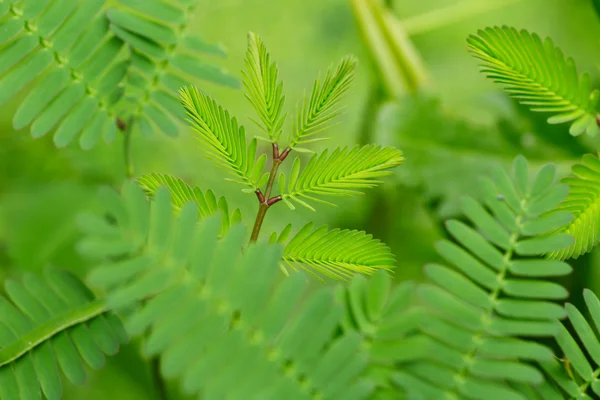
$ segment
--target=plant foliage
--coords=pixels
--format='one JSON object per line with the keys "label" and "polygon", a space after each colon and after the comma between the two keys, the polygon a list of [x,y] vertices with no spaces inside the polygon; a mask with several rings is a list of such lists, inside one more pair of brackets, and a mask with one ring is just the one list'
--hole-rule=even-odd
{"label": "plant foliage", "polygon": [[84,383],[86,376],[84,363],[95,369],[103,368],[106,355],[117,354],[120,345],[128,340],[119,318],[108,311],[103,300],[95,299],[91,292],[74,275],[50,269],[46,271],[45,280],[28,273],[21,282],[11,280],[5,281],[6,297],[0,297],[0,400],[22,400],[39,399],[41,393],[47,400],[61,399],[63,391],[59,371],[63,373],[71,382],[80,385]]}
{"label": "plant foliage", "polygon": [[179,212],[186,203],[192,201],[198,206],[198,218],[204,218],[216,214],[220,214],[222,224],[221,233],[225,233],[233,225],[240,222],[242,218],[240,210],[236,208],[232,213],[224,196],[217,199],[215,194],[209,189],[204,193],[197,187],[192,187],[186,183],[181,179],[164,174],[155,174],[142,175],[137,181],[149,197],[153,197],[161,186],[168,189],[171,196],[174,209]]}
{"label": "plant foliage", "polygon": [[596,332],[600,329],[600,301],[592,291],[585,289],[584,298],[593,326],[589,323],[580,311],[571,304],[566,304],[565,308],[572,329],[578,340],[577,342],[565,324],[562,324],[556,336],[556,340],[563,353],[563,362],[569,366],[562,369],[557,360],[541,364],[550,378],[549,382],[554,384],[555,392],[560,393],[552,397],[544,397],[551,400],[568,398],[585,399],[597,398],[600,394],[600,386],[597,377],[600,373],[600,340]]}
{"label": "plant foliage", "polygon": [[314,211],[314,208],[307,202],[311,201],[334,205],[314,196],[343,196],[361,194],[360,189],[365,189],[373,187],[380,183],[379,178],[391,174],[390,169],[401,164],[404,158],[401,152],[395,148],[372,145],[349,148],[338,148],[329,155],[327,151],[317,155],[313,155],[305,168],[300,173],[300,159],[296,158],[287,183],[285,174],[281,173],[279,179],[279,186],[282,194],[282,198],[290,208],[294,209],[293,201]]}
{"label": "plant foliage", "polygon": [[103,14],[104,0],[75,1],[71,0],[23,0],[18,1],[4,1],[0,6],[2,32],[0,36],[1,54],[0,73],[0,102],[4,103],[19,93],[32,82],[36,81],[34,89],[29,91],[21,102],[13,118],[13,125],[17,130],[30,126],[31,135],[36,138],[46,135],[54,128],[54,143],[59,147],[67,146],[79,134],[80,147],[91,148],[101,137],[110,142],[115,138],[117,129],[114,121],[118,113],[117,105],[123,91],[119,85],[127,72],[128,64],[124,43],[110,31],[108,22]]}
{"label": "plant foliage", "polygon": [[600,162],[596,156],[587,153],[582,159],[581,163],[572,166],[572,176],[564,179],[564,183],[568,184],[570,189],[567,198],[557,209],[572,213],[574,217],[573,221],[563,230],[574,238],[573,244],[566,248],[550,253],[550,257],[558,259],[576,258],[592,250],[597,244],[599,239],[600,207]]}
{"label": "plant foliage", "polygon": [[544,383],[544,375],[527,361],[552,361],[554,356],[550,349],[530,339],[542,336],[551,337],[558,332],[558,320],[566,316],[563,308],[553,302],[567,297],[567,291],[561,286],[541,278],[565,275],[572,269],[561,261],[543,259],[538,256],[548,251],[559,250],[571,244],[571,237],[563,233],[552,233],[570,221],[571,217],[569,213],[549,213],[567,194],[567,186],[554,184],[555,170],[549,165],[541,169],[530,184],[527,161],[522,157],[516,157],[512,177],[498,167],[494,172],[494,180],[486,179],[481,182],[483,205],[467,197],[462,201],[462,210],[475,227],[456,220],[446,222],[446,229],[457,243],[446,240],[439,242],[436,247],[440,255],[451,264],[452,268],[437,264],[428,265],[425,270],[430,282],[419,287],[419,297],[430,311],[429,316],[422,324],[422,330],[433,339],[431,352],[418,368],[420,378],[429,385],[428,392],[436,394],[433,398],[477,398],[511,400],[526,399],[514,385],[538,385]]}
{"label": "plant foliage", "polygon": [[131,64],[126,81],[126,98],[128,102],[123,105],[124,119],[132,118],[139,130],[147,136],[157,129],[174,137],[179,130],[177,121],[185,119],[177,100],[177,93],[180,88],[198,80],[234,87],[239,87],[239,81],[222,69],[203,60],[209,56],[226,56],[221,46],[208,43],[198,36],[190,33],[191,28],[196,24],[191,19],[198,0],[165,2],[161,0],[118,0],[114,6],[107,10],[107,17],[110,22],[111,31],[129,45],[131,52]]}
{"label": "plant foliage", "polygon": [[483,62],[482,71],[493,80],[504,85],[507,92],[523,104],[530,106],[532,110],[555,114],[547,120],[550,124],[571,122],[570,133],[575,136],[584,133],[594,136],[599,131],[596,108],[600,95],[600,91],[591,89],[590,77],[587,73],[579,76],[573,58],[566,59],[560,49],[555,46],[549,37],[543,41],[535,34],[531,34],[525,30],[518,31],[514,28],[503,26],[480,30],[477,35],[471,35],[468,39],[469,48],[473,55]]}
{"label": "plant foliage", "polygon": [[302,145],[314,142],[323,139],[315,138],[309,139],[327,128],[329,122],[339,115],[339,111],[336,107],[344,94],[350,86],[353,79],[357,61],[354,57],[348,56],[341,60],[337,67],[330,67],[323,81],[317,79],[314,83],[310,98],[305,98],[301,110],[298,114],[289,146],[297,149],[297,145]]}
{"label": "plant foliage", "polygon": [[208,159],[212,161],[219,167],[236,177],[234,181],[250,187],[252,191],[258,188],[267,157],[264,155],[256,159],[257,142],[255,138],[247,145],[244,127],[238,125],[237,120],[231,117],[227,111],[208,96],[199,92],[196,87],[189,87],[181,90],[181,99],[188,116],[190,124],[199,136],[202,144],[200,147]]}
{"label": "plant foliage", "polygon": [[282,257],[282,266],[284,270],[302,268],[313,273],[336,279],[350,279],[356,272],[369,275],[380,269],[391,270],[397,262],[387,246],[364,232],[355,230],[344,230],[336,229],[330,230],[325,226],[314,229],[313,223],[307,223],[292,237],[288,239],[292,229],[291,225],[287,225],[278,237],[275,233],[271,237],[271,241],[285,244]]}
{"label": "plant foliage", "polygon": [[283,87],[283,83],[277,80],[279,73],[276,64],[271,59],[264,44],[259,36],[251,32],[248,37],[248,47],[245,60],[246,69],[243,72],[244,78],[243,83],[247,93],[246,96],[257,113],[263,124],[253,121],[266,132],[272,142],[276,142],[281,135],[286,115],[282,115],[285,98],[282,93]]}
{"label": "plant foliage", "polygon": [[[219,218],[206,218],[198,225],[196,205],[192,202],[185,205],[178,216],[174,215],[167,189],[160,189],[151,205],[137,185],[130,183],[125,186],[122,198],[112,191],[105,191],[107,211],[115,220],[114,226],[97,217],[82,225],[90,235],[80,245],[85,253],[98,259],[100,264],[90,275],[90,281],[108,291],[107,304],[111,309],[136,308],[124,323],[131,336],[146,335],[143,351],[147,356],[160,356],[162,374],[168,378],[179,378],[184,392],[210,398],[227,397],[232,399],[265,398],[290,398],[365,399],[372,387],[369,381],[359,378],[367,360],[359,349],[360,336],[354,333],[334,337],[343,315],[341,305],[335,302],[332,290],[324,287],[300,302],[307,281],[297,273],[281,282],[276,273],[282,249],[265,243],[252,245],[243,253],[244,229],[239,225],[233,226],[222,240],[218,240]],[[145,305],[137,306],[144,299]]]}
{"label": "plant foliage", "polygon": [[419,398],[423,385],[413,375],[414,361],[422,360],[431,350],[428,338],[418,331],[423,320],[424,310],[414,305],[415,284],[406,281],[392,288],[391,276],[380,270],[367,280],[361,276],[356,276],[347,286],[338,286],[338,296],[346,307],[345,318],[342,325],[345,332],[358,331],[361,335],[369,355],[369,364],[364,374],[375,381],[376,389],[373,398],[382,399],[394,399],[403,398],[403,393],[409,398]]}

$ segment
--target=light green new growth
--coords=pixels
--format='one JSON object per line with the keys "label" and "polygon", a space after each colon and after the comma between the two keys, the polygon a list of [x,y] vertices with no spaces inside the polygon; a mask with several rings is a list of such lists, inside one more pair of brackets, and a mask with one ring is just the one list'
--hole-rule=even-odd
{"label": "light green new growth", "polygon": [[560,49],[555,46],[549,37],[542,42],[538,35],[530,33],[524,30],[518,31],[514,28],[503,26],[480,30],[477,35],[471,35],[467,40],[469,48],[475,57],[483,61],[482,72],[496,82],[504,85],[506,91],[524,105],[528,105],[534,111],[552,113],[547,122],[553,124],[570,122],[570,133],[575,136],[584,133],[594,136],[600,131],[597,121],[597,105],[600,94],[598,90],[591,90],[590,77],[587,73],[579,76],[573,58],[566,59]]}
{"label": "light green new growth", "polygon": [[199,147],[208,159],[212,161],[218,166],[236,177],[232,181],[244,184],[254,190],[264,183],[266,177],[263,173],[263,169],[266,163],[267,156],[263,155],[256,160],[256,153],[257,143],[255,138],[247,145],[244,127],[239,126],[235,118],[230,117],[229,113],[214,100],[201,92],[194,86],[180,89],[180,97],[187,114],[189,123],[196,132],[203,144]]}
{"label": "light green new growth", "polygon": [[297,115],[292,135],[290,140],[289,147],[298,150],[297,146],[311,143],[324,139],[316,138],[310,138],[328,128],[330,122],[340,114],[340,110],[336,107],[352,83],[357,62],[356,58],[352,56],[346,56],[335,68],[331,65],[323,81],[318,78],[314,83],[310,98],[305,98],[302,105],[301,110]]}
{"label": "light green new growth", "polygon": [[573,244],[566,248],[550,253],[549,257],[563,260],[570,258],[576,258],[590,251],[597,245],[600,237],[600,161],[597,157],[590,154],[584,155],[580,164],[575,164],[572,168],[572,176],[564,179],[563,182],[569,185],[569,193],[565,201],[561,203],[557,210],[573,213],[574,218],[570,224],[562,230],[574,238]]}
{"label": "light green new growth", "polygon": [[271,59],[264,44],[258,35],[251,32],[248,36],[248,47],[245,60],[245,64],[246,68],[243,72],[243,83],[246,90],[246,97],[250,102],[262,122],[262,125],[258,122],[252,119],[260,128],[266,132],[272,142],[278,141],[281,135],[286,115],[282,113],[285,98],[282,93],[283,83],[278,80],[278,70],[276,64]]}
{"label": "light green new growth", "polygon": [[317,276],[321,275],[335,279],[347,280],[357,273],[370,275],[379,270],[390,270],[395,267],[396,259],[387,246],[364,232],[355,230],[343,230],[337,229],[329,230],[326,225],[315,229],[313,223],[307,223],[290,239],[291,225],[287,225],[279,236],[272,234],[270,241],[285,244],[282,259],[282,267],[286,273],[288,268],[293,270],[301,268]]}
{"label": "light green new growth", "polygon": [[137,181],[149,197],[153,198],[160,187],[167,187],[171,196],[174,209],[179,213],[185,204],[191,201],[197,205],[199,218],[205,218],[215,214],[220,214],[222,223],[221,232],[223,234],[230,229],[231,226],[241,221],[242,217],[240,210],[236,209],[231,212],[227,202],[224,197],[217,198],[210,189],[203,193],[199,187],[192,187],[186,183],[181,179],[165,174],[159,174],[155,173],[141,176]]}
{"label": "light green new growth", "polygon": [[[244,227],[235,225],[221,240],[218,236],[220,222],[218,217],[207,218],[197,223],[197,206],[193,203],[186,204],[178,215],[174,214],[168,191],[161,187],[151,205],[136,184],[129,182],[115,201],[105,203],[105,212],[116,220],[110,231],[95,224],[86,227],[89,233],[81,247],[99,261],[89,278],[92,283],[108,291],[107,304],[117,309],[132,308],[124,323],[131,336],[144,337],[142,351],[147,357],[160,357],[160,373],[167,379],[177,379],[186,395],[244,400],[249,398],[282,399],[319,398],[326,400],[343,399],[367,399],[373,385],[361,376],[366,364],[360,336],[353,331],[340,336],[336,331],[343,316],[342,305],[335,301],[333,291],[327,286],[308,294],[306,278],[298,272],[281,281],[278,270],[282,247],[265,243],[253,244],[240,252],[245,243]],[[133,249],[117,260],[114,256],[124,248]],[[135,306],[141,300],[146,300],[143,306]]]}
{"label": "light green new growth", "polygon": [[343,196],[361,194],[360,189],[371,188],[382,182],[379,179],[392,173],[388,170],[399,165],[404,161],[402,152],[394,148],[371,145],[361,147],[345,148],[336,148],[330,156],[327,151],[313,155],[306,167],[300,173],[300,160],[296,158],[290,175],[286,185],[286,176],[282,173],[279,178],[279,186],[282,198],[291,209],[295,208],[291,201],[295,202],[315,211],[309,202],[314,201],[334,205],[315,196]]}
{"label": "light green new growth", "polygon": [[[244,128],[222,107],[209,97],[194,87],[188,87],[180,90],[181,100],[192,127],[200,137],[204,154],[218,166],[236,177],[234,181],[249,186],[243,191],[256,193],[259,205],[250,239],[251,243],[257,240],[268,209],[283,200],[291,209],[295,209],[294,202],[315,211],[312,202],[331,204],[320,197],[362,194],[361,190],[376,186],[384,176],[391,174],[390,169],[401,164],[404,159],[401,152],[396,149],[372,145],[350,148],[337,148],[331,154],[325,151],[312,157],[305,168],[301,171],[300,158],[295,158],[288,181],[284,173],[277,172],[293,150],[303,151],[295,145],[313,142],[312,136],[322,132],[339,113],[338,104],[352,82],[356,61],[353,57],[345,57],[336,68],[330,68],[324,80],[315,82],[311,96],[304,101],[304,106],[298,116],[289,147],[281,150],[277,141],[281,135],[285,118],[282,110],[284,105],[283,86],[278,80],[278,70],[261,39],[255,33],[249,33],[244,74],[246,95],[259,117],[258,126],[268,134],[272,147],[271,171],[263,173],[267,159],[266,153],[257,158],[257,142],[255,137],[247,147]],[[305,241],[306,247],[298,246],[298,239],[292,239],[286,248],[283,265],[295,268],[307,268],[316,273],[331,277],[346,279],[358,272],[369,274],[380,268],[389,269],[395,264],[387,247],[363,232],[320,229],[306,237],[307,224],[299,234]],[[166,185],[178,200],[194,200],[193,190],[181,181],[171,177],[155,176],[140,180],[151,195],[162,185]],[[274,184],[278,177],[279,193],[274,192]],[[322,241],[332,242],[323,247]]]}

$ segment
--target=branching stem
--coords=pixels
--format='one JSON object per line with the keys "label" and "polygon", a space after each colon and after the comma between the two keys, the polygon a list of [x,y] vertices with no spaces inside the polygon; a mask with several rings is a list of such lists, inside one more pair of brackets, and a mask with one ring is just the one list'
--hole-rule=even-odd
{"label": "branching stem", "polygon": [[285,159],[291,150],[289,147],[280,153],[277,143],[273,143],[273,162],[264,195],[260,189],[255,190],[259,203],[259,207],[252,233],[250,240],[250,242],[256,242],[265,217],[268,210],[272,205],[282,200],[281,195],[270,197],[274,182],[277,175],[277,172],[281,164]]}

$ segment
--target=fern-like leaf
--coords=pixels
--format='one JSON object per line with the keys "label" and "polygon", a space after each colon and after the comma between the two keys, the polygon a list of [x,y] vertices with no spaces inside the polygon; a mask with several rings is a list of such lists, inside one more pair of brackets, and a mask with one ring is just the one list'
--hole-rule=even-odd
{"label": "fern-like leaf", "polygon": [[210,56],[224,57],[226,54],[221,46],[210,44],[190,32],[196,25],[189,20],[195,13],[189,12],[198,2],[198,0],[165,2],[161,0],[117,0],[107,12],[112,32],[127,43],[131,50],[131,67],[128,72],[126,94],[129,103],[124,105],[123,112],[138,121],[135,128],[148,137],[157,129],[172,137],[178,133],[178,121],[185,117],[177,101],[177,91],[191,82],[204,81],[232,87],[239,87],[239,80],[220,68],[203,60]]}
{"label": "fern-like leaf", "polygon": [[312,157],[304,170],[300,173],[300,160],[296,158],[286,186],[286,176],[282,173],[279,180],[279,185],[282,198],[290,208],[294,209],[293,201],[314,211],[314,208],[306,201],[314,201],[328,204],[332,204],[313,196],[343,196],[361,194],[360,190],[373,187],[380,183],[379,178],[392,174],[388,170],[401,164],[404,159],[402,152],[396,149],[371,145],[361,147],[347,148],[338,148],[329,156],[327,151]]}
{"label": "fern-like leaf", "polygon": [[553,351],[527,337],[554,336],[559,330],[558,320],[565,317],[564,309],[552,301],[566,298],[568,293],[562,286],[539,278],[566,275],[572,270],[564,262],[539,258],[548,250],[560,249],[569,245],[573,240],[564,233],[552,233],[569,222],[571,217],[568,213],[550,213],[568,193],[566,185],[554,185],[555,169],[549,165],[541,169],[530,185],[528,164],[523,157],[517,157],[514,163],[514,172],[512,178],[501,168],[494,169],[494,180],[488,179],[481,181],[482,195],[485,206],[470,198],[464,198],[461,209],[476,228],[455,220],[448,221],[446,226],[450,234],[461,246],[445,239],[436,246],[439,254],[454,267],[434,264],[425,268],[430,281],[419,288],[419,296],[431,314],[422,325],[422,330],[434,339],[430,358],[419,369],[438,372],[423,375],[422,379],[430,386],[441,388],[445,397],[526,400],[522,393],[506,382],[518,385],[540,385],[544,379],[542,373],[527,361],[547,362],[554,359]]}
{"label": "fern-like leaf", "polygon": [[[197,222],[196,205],[191,202],[184,206],[178,216],[174,214],[167,189],[160,189],[151,205],[138,186],[130,183],[124,187],[122,198],[112,191],[105,191],[107,211],[115,220],[115,225],[98,216],[84,225],[89,234],[79,247],[87,254],[98,258],[100,265],[89,275],[90,282],[108,290],[107,305],[115,308],[134,307],[124,326],[132,336],[146,336],[142,351],[149,356],[160,356],[162,374],[168,379],[180,378],[184,393],[210,398],[249,399],[287,399],[311,397],[327,399],[366,399],[371,390],[371,384],[360,377],[366,361],[360,347],[360,336],[353,332],[332,340],[344,314],[329,287],[312,293],[301,303],[306,287],[305,277],[297,273],[282,281],[277,273],[281,252],[280,247],[264,243],[252,245],[242,253],[246,232],[237,224],[220,241],[218,234],[220,223],[217,216]],[[141,299],[147,299],[142,307],[136,306]]]}
{"label": "fern-like leaf", "polygon": [[109,31],[109,24],[104,15],[104,0],[24,0],[20,1],[3,1],[0,10],[0,47],[0,103],[4,103],[18,94],[31,82],[36,81],[35,90],[31,90],[20,103],[13,119],[15,130],[31,126],[31,135],[37,139],[54,130],[54,142],[57,147],[65,147],[79,135],[80,146],[85,149],[93,147],[102,136],[109,143],[116,137],[117,128],[115,122],[118,111],[117,107],[123,91],[120,85],[126,74],[128,63],[124,43]]}
{"label": "fern-like leaf", "polygon": [[288,237],[292,226],[288,225],[278,237],[274,236],[271,240],[281,243],[286,243],[282,258],[282,266],[284,270],[301,268],[318,276],[322,275],[334,279],[348,279],[357,273],[370,275],[380,269],[389,270],[395,267],[395,258],[388,247],[383,243],[362,231],[334,229],[330,231],[326,225],[315,229],[313,223],[307,223],[288,241]]}
{"label": "fern-like leaf", "polygon": [[181,179],[167,174],[162,174],[154,173],[141,176],[138,180],[138,182],[149,197],[153,198],[160,187],[165,187],[169,190],[174,208],[178,213],[186,203],[192,201],[197,205],[199,218],[204,218],[216,214],[220,214],[222,223],[221,232],[223,235],[233,225],[240,222],[242,218],[240,210],[236,209],[231,213],[226,199],[223,197],[217,198],[211,190],[204,192],[198,187],[192,187]]}
{"label": "fern-like leaf", "polygon": [[310,98],[304,99],[303,106],[298,114],[290,142],[289,147],[297,149],[297,146],[307,144],[321,139],[308,139],[328,128],[329,124],[340,112],[337,106],[343,95],[349,88],[353,78],[357,62],[353,56],[343,58],[337,67],[330,67],[323,81],[317,79],[314,83]]}
{"label": "fern-like leaf", "polygon": [[281,134],[286,115],[282,115],[282,111],[285,99],[282,93],[283,87],[283,83],[278,80],[278,72],[277,65],[271,61],[271,57],[259,36],[251,32],[248,36],[248,47],[245,60],[246,70],[242,72],[244,77],[243,83],[247,91],[246,96],[262,121],[262,125],[254,120],[257,125],[267,133],[272,142],[276,142],[279,138]]}
{"label": "fern-like leaf", "polygon": [[562,181],[570,186],[569,194],[563,203],[558,207],[558,211],[566,211],[574,214],[574,219],[563,231],[574,237],[574,242],[571,246],[549,254],[550,258],[561,259],[576,258],[590,251],[597,245],[600,238],[600,159],[588,153],[582,159],[581,164],[577,164],[572,167],[573,176]]}
{"label": "fern-like leaf", "polygon": [[[570,303],[565,306],[572,330],[571,331],[563,324],[555,339],[563,353],[561,360],[562,364],[558,360],[542,363],[542,367],[555,385],[560,390],[561,396],[555,398],[564,399],[585,399],[589,400],[600,397],[600,384],[597,377],[600,373],[600,338],[596,332],[600,329],[600,301],[592,291],[585,289],[584,294],[585,303],[591,317],[591,323],[589,323],[580,311]],[[578,338],[577,342],[570,332],[574,332]]]}
{"label": "fern-like leaf", "polygon": [[[369,365],[364,374],[376,382],[376,391],[373,398],[382,399],[417,398],[421,394],[418,376],[429,371],[417,369],[420,364],[414,362],[423,360],[429,353],[429,339],[420,333],[419,328],[425,317],[423,310],[414,306],[415,285],[410,282],[404,282],[392,288],[392,279],[386,271],[378,271],[368,279],[362,276],[355,276],[348,285],[338,286],[338,297],[346,309],[345,317],[342,325],[345,332],[355,331],[359,332],[369,353]],[[423,392],[427,399],[444,398],[440,389]]]}
{"label": "fern-like leaf", "polygon": [[86,375],[84,363],[95,369],[104,367],[105,355],[117,354],[120,345],[128,340],[119,318],[109,312],[103,300],[95,299],[91,292],[76,278],[69,273],[47,269],[44,280],[32,274],[26,274],[21,282],[9,280],[5,283],[7,297],[0,297],[0,400],[39,399],[41,392],[46,399],[55,400],[62,398],[62,385],[59,370],[73,383],[80,385],[84,383]]}
{"label": "fern-like leaf", "polygon": [[264,179],[263,171],[267,158],[265,154],[256,159],[257,142],[254,138],[247,147],[244,127],[239,126],[235,118],[230,117],[229,113],[214,100],[208,96],[200,92],[193,86],[180,89],[181,101],[188,115],[188,121],[192,127],[198,134],[201,141],[201,149],[207,158],[211,160],[218,166],[236,177],[233,181],[249,186],[251,191],[257,189]]}
{"label": "fern-like leaf", "polygon": [[543,41],[536,35],[523,30],[519,31],[505,26],[480,30],[477,35],[471,35],[468,39],[469,48],[473,55],[483,62],[482,71],[493,80],[504,85],[507,92],[523,104],[530,106],[533,111],[547,112],[555,114],[547,120],[550,124],[570,122],[570,134],[579,135],[585,132],[590,135],[596,135],[600,129],[596,120],[597,116],[596,107],[600,94],[598,90],[591,90],[589,74],[579,76],[574,62],[571,58],[565,59],[561,50],[554,46],[553,42],[548,38]]}

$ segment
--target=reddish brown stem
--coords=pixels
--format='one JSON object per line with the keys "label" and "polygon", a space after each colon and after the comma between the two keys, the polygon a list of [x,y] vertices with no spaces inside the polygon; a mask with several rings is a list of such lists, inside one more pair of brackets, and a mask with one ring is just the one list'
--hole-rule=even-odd
{"label": "reddish brown stem", "polygon": [[290,148],[286,148],[280,155],[277,143],[273,143],[273,163],[264,195],[260,189],[255,190],[259,203],[259,207],[252,233],[250,242],[255,242],[258,238],[264,219],[269,208],[274,204],[282,200],[281,196],[270,197],[271,193],[279,167],[291,150]]}

